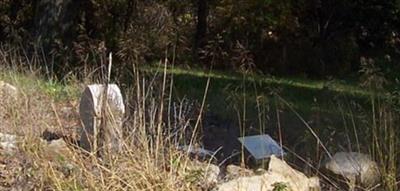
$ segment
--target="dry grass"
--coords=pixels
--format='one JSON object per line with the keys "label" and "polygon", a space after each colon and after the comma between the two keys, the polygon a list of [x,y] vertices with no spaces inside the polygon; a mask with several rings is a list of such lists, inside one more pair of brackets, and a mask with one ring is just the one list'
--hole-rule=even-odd
{"label": "dry grass", "polygon": [[[162,118],[164,110],[164,93],[152,92],[155,88],[149,87],[142,83],[129,92],[136,92],[126,96],[130,99],[133,99],[125,129],[129,129],[123,141],[123,149],[104,160],[84,151],[75,145],[73,140],[78,139],[77,134],[80,124],[77,112],[78,92],[84,87],[75,81],[66,84],[52,83],[41,79],[39,74],[31,71],[21,73],[9,68],[1,68],[0,79],[17,87],[19,91],[18,97],[0,100],[0,132],[21,135],[18,152],[10,155],[3,151],[0,155],[0,190],[18,189],[23,190],[159,190],[198,190],[206,186],[201,183],[204,178],[201,170],[192,170],[192,163],[187,154],[177,150],[177,144],[181,143],[183,137],[182,132],[187,130],[190,118],[182,118],[179,123],[184,125],[173,124],[168,127]],[[39,137],[46,130],[62,136],[69,145],[60,151],[53,149]],[[137,78],[138,82],[145,80]]]}
{"label": "dry grass", "polygon": [[[94,77],[79,81],[72,77],[62,83],[49,79],[43,79],[44,74],[31,68],[27,69],[13,65],[17,61],[0,54],[0,80],[12,84],[18,88],[18,94],[17,98],[0,96],[0,132],[20,135],[19,150],[13,154],[7,154],[4,149],[0,147],[0,190],[107,190],[111,191],[118,190],[206,190],[214,186],[204,183],[206,170],[190,158],[187,153],[177,150],[178,145],[196,144],[198,126],[204,104],[204,99],[200,111],[191,112],[192,106],[189,102],[172,103],[167,80],[166,69],[164,75],[153,77],[145,77],[137,70],[133,71],[135,77],[132,81],[133,86],[125,91],[126,105],[128,109],[124,125],[124,133],[123,146],[120,152],[101,159],[79,148],[75,141],[79,139],[78,132],[81,125],[77,109],[80,95],[84,87],[83,81],[93,82]],[[383,187],[387,190],[397,190],[397,184],[398,164],[397,159],[398,131],[395,125],[398,120],[396,115],[383,107],[372,108],[374,113],[372,126],[368,128],[372,136],[372,154],[381,166],[383,175]],[[60,150],[51,148],[48,143],[41,138],[44,132],[48,132],[64,139],[68,145]],[[23,59],[16,59],[20,62],[29,62]],[[303,120],[311,132],[311,127]],[[4,65],[12,65],[15,67],[4,67]]]}

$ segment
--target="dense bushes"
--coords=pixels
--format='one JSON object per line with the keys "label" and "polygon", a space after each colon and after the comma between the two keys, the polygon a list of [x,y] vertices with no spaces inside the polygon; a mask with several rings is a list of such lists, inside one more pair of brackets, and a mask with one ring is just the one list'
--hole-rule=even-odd
{"label": "dense bushes", "polygon": [[360,57],[368,57],[377,58],[390,57],[392,61],[386,63],[387,67],[398,69],[395,64],[398,57],[399,36],[399,0],[384,1],[308,0],[293,1],[289,0],[225,0],[217,1],[199,0],[195,1],[159,0],[123,0],[117,1],[95,0],[61,0],[57,1],[39,0],[30,1],[22,0],[5,0],[0,2],[0,39],[3,44],[22,47],[29,53],[42,52],[45,57],[53,62],[54,70],[62,75],[63,71],[80,68],[84,66],[97,67],[102,54],[109,50],[117,54],[117,67],[122,68],[135,63],[147,64],[165,57],[174,58],[178,64],[211,66],[223,69],[236,69],[251,66],[267,73],[284,74],[299,74],[314,77],[324,77],[330,75],[356,74],[360,64]]}

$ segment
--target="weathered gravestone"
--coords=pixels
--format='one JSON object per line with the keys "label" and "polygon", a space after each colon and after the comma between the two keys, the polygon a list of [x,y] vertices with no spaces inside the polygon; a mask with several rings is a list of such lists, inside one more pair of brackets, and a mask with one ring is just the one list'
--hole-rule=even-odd
{"label": "weathered gravestone", "polygon": [[96,84],[87,86],[81,98],[79,110],[83,126],[81,133],[80,143],[81,147],[90,152],[96,152],[102,149],[106,149],[107,152],[114,152],[119,150],[121,146],[122,127],[123,117],[125,109],[121,92],[117,85],[113,84],[108,85],[107,95],[103,98],[105,92],[104,85]]}

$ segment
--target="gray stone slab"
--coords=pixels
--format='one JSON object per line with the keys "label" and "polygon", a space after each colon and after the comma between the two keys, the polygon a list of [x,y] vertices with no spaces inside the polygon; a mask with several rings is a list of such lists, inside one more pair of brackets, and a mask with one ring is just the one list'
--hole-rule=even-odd
{"label": "gray stone slab", "polygon": [[278,157],[285,153],[275,140],[273,140],[270,136],[265,134],[266,135],[260,135],[241,137],[237,139],[245,146],[245,147],[256,160],[266,159],[272,155],[278,156]]}
{"label": "gray stone slab", "polygon": [[[81,119],[83,126],[81,130],[81,136],[80,143],[81,147],[88,151],[98,151],[100,144],[114,151],[120,149],[120,142],[122,134],[122,126],[125,108],[122,95],[119,87],[115,84],[108,85],[106,108],[102,110],[102,97],[104,93],[104,85],[100,84],[94,84],[86,87],[82,95],[79,110]],[[99,137],[101,121],[101,116],[104,116],[106,124],[103,137]],[[102,111],[107,112],[103,115]]]}

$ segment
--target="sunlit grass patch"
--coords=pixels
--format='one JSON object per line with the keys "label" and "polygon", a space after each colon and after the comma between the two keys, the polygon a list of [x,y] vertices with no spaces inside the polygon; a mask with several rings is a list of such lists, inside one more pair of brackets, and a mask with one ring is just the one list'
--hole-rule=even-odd
{"label": "sunlit grass patch", "polygon": [[5,69],[0,72],[0,80],[10,84],[16,87],[21,90],[25,93],[29,95],[33,93],[39,93],[47,96],[51,99],[58,101],[69,99],[76,98],[80,95],[80,85],[76,80],[63,81],[63,82],[50,79],[46,79],[42,77],[36,72],[21,72],[13,71],[9,69]]}
{"label": "sunlit grass patch", "polygon": [[[189,69],[185,69],[177,67],[173,68],[168,68],[167,71],[169,74],[180,75],[186,75],[201,78],[208,78],[228,80],[237,81],[242,81],[244,77],[248,81],[252,81],[261,82],[267,85],[279,85],[286,86],[294,88],[305,88],[311,90],[323,90],[324,88],[327,90],[338,93],[342,93],[355,96],[367,96],[371,94],[364,89],[360,87],[357,83],[351,83],[342,81],[332,80],[313,80],[301,78],[283,77],[279,77],[269,76],[257,74],[242,74],[238,72],[206,71],[202,69],[193,68]],[[153,67],[143,67],[142,69],[146,71],[158,72],[162,72],[163,68],[155,66]]]}

